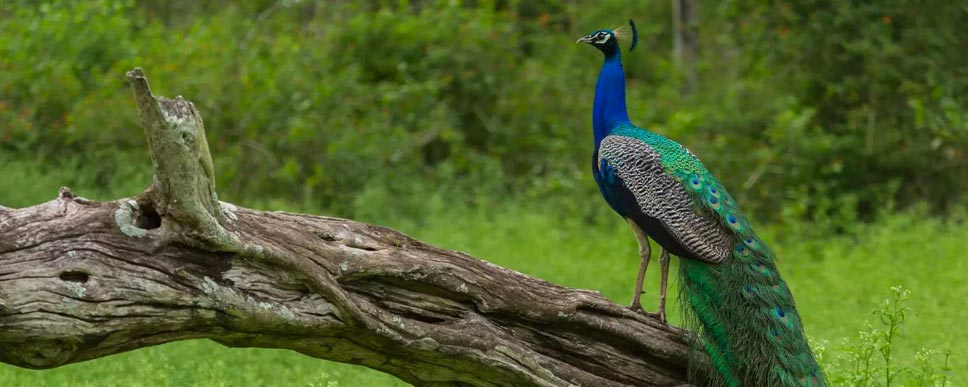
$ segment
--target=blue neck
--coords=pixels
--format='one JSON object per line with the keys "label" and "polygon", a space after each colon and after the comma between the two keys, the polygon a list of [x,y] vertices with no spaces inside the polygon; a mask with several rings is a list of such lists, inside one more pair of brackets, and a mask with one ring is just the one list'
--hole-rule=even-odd
{"label": "blue neck", "polygon": [[621,62],[621,55],[616,49],[611,55],[607,55],[600,72],[596,87],[593,114],[593,125],[596,150],[602,139],[606,136],[615,128],[621,125],[630,123],[627,113],[625,91],[625,77]]}

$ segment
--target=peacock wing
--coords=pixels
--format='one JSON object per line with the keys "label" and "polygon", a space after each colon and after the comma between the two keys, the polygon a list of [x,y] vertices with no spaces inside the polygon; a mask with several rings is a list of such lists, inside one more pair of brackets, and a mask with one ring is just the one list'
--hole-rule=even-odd
{"label": "peacock wing", "polygon": [[[732,233],[710,209],[689,185],[692,181],[663,164],[663,154],[644,139],[621,135],[609,135],[602,140],[599,152],[600,163],[608,168],[623,184],[634,199],[637,209],[647,216],[658,220],[666,231],[694,258],[713,263],[720,263],[732,253]],[[675,144],[687,156],[692,157],[684,148]]]}

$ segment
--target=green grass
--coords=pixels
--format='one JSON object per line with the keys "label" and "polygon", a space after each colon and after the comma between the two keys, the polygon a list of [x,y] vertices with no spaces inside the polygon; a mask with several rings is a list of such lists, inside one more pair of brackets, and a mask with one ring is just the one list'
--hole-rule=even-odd
{"label": "green grass", "polygon": [[22,386],[204,386],[208,387],[231,386],[314,386],[327,387],[334,384],[340,386],[407,386],[395,377],[358,366],[322,361],[301,355],[287,350],[265,349],[232,349],[207,341],[193,340],[148,348],[51,370],[39,371],[24,370],[5,365],[0,367],[0,386]]}
{"label": "green grass", "polygon": [[[968,260],[962,259],[968,227],[959,214],[946,221],[928,217],[916,209],[885,216],[875,224],[854,226],[850,235],[802,238],[808,232],[786,233],[791,227],[759,227],[779,257],[779,265],[794,294],[808,334],[814,341],[828,341],[824,365],[829,373],[844,373],[842,341],[867,330],[866,320],[880,328],[879,317],[874,314],[891,295],[891,286],[900,285],[912,293],[905,305],[912,309],[894,346],[894,362],[914,366],[916,353],[922,348],[951,352],[950,365],[953,370],[968,370],[968,331],[961,322],[968,320],[968,311],[963,306],[968,294],[964,273],[968,272]],[[587,225],[577,220],[553,216],[547,209],[535,210],[511,205],[497,213],[439,215],[431,218],[423,227],[412,230],[413,235],[428,242],[464,251],[486,260],[568,286],[599,290],[607,297],[619,303],[629,303],[637,262],[635,239],[617,217],[598,225]],[[654,292],[643,297],[647,308],[655,308],[658,271],[653,264],[647,279],[647,287]],[[949,385],[955,386],[968,384],[968,375],[956,371],[949,375]],[[679,321],[674,299],[670,317],[674,324]],[[931,360],[940,367],[943,356]]]}
{"label": "green grass", "polygon": [[[850,236],[803,238],[811,234],[788,227],[759,227],[780,258],[780,268],[794,293],[809,336],[828,343],[824,361],[827,370],[839,369],[840,341],[866,329],[865,320],[877,321],[872,313],[890,295],[890,286],[901,285],[912,292],[907,305],[915,311],[908,317],[894,350],[897,363],[912,363],[919,347],[953,352],[950,362],[954,370],[968,369],[968,332],[961,322],[968,320],[968,310],[962,306],[968,297],[968,282],[964,281],[968,260],[962,259],[968,224],[954,220],[944,221],[924,216],[917,210],[884,216],[878,223],[853,227]],[[365,220],[393,226],[419,239],[470,254],[562,285],[597,290],[620,304],[629,302],[637,263],[635,240],[620,220],[607,212],[597,198],[588,198],[589,205],[603,207],[592,223],[558,212],[549,204],[529,205],[505,203],[485,208],[448,205],[461,199],[436,195],[424,200],[426,215],[421,219],[404,218],[378,209],[392,207],[394,198],[375,195],[370,199],[381,204],[362,216]],[[169,386],[267,385],[290,386],[391,386],[404,384],[390,376],[363,368],[317,360],[288,351],[261,349],[229,349],[203,340],[170,344],[45,371],[30,371],[0,364],[0,386],[55,386],[66,385]],[[21,206],[53,199],[60,184],[72,181],[72,173],[32,174],[21,165],[0,176],[0,205]],[[76,194],[101,199],[109,199],[138,192],[142,184],[124,183],[131,191],[75,189]],[[655,308],[658,269],[649,272],[646,308]],[[965,385],[968,381],[964,372],[949,375],[949,386]],[[674,299],[670,317],[675,324],[678,318]],[[270,206],[298,210],[281,202]]]}

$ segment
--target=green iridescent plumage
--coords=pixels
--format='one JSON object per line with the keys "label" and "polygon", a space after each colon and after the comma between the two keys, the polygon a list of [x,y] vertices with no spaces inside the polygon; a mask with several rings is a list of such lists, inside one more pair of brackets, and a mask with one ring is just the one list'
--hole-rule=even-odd
{"label": "green iridescent plumage", "polygon": [[[605,199],[614,210],[633,225],[633,231],[647,234],[667,251],[680,256],[680,292],[686,324],[695,332],[695,349],[708,355],[709,361],[693,361],[690,368],[691,381],[700,385],[725,386],[826,386],[826,381],[807,344],[791,292],[780,276],[772,252],[756,234],[732,197],[692,152],[670,139],[631,124],[625,111],[624,78],[618,46],[611,31],[601,30],[578,40],[595,46],[606,55],[596,89],[593,123],[595,138],[593,173]],[[649,260],[646,247],[642,252],[643,264]]]}
{"label": "green iridescent plumage", "polygon": [[[696,259],[682,259],[680,266],[680,287],[682,299],[686,301],[686,323],[698,333],[701,339],[700,347],[710,356],[712,365],[721,377],[704,380],[711,385],[741,386],[823,386],[823,376],[807,345],[791,293],[777,270],[772,252],[753,230],[748,220],[737,207],[735,201],[726,190],[692,153],[677,143],[662,136],[630,125],[618,128],[609,135],[641,140],[660,156],[659,163],[665,172],[679,182],[693,204],[693,211],[720,224],[731,236],[732,254],[719,264]],[[693,374],[696,379],[703,379],[710,371],[694,367]]]}

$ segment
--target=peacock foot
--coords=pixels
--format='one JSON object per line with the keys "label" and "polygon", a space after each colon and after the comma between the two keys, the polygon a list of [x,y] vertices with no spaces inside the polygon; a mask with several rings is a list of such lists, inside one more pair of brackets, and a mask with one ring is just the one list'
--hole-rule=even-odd
{"label": "peacock foot", "polygon": [[633,302],[630,306],[626,307],[630,310],[634,312],[641,313],[646,313],[639,303],[637,302]]}
{"label": "peacock foot", "polygon": [[634,303],[626,308],[632,311],[646,316],[657,320],[664,325],[669,325],[664,311],[656,312],[649,312],[644,310],[639,303]]}
{"label": "peacock foot", "polygon": [[667,319],[666,315],[664,311],[659,311],[661,312],[655,313],[651,316],[657,319],[658,319],[660,323],[667,326],[669,325]]}

